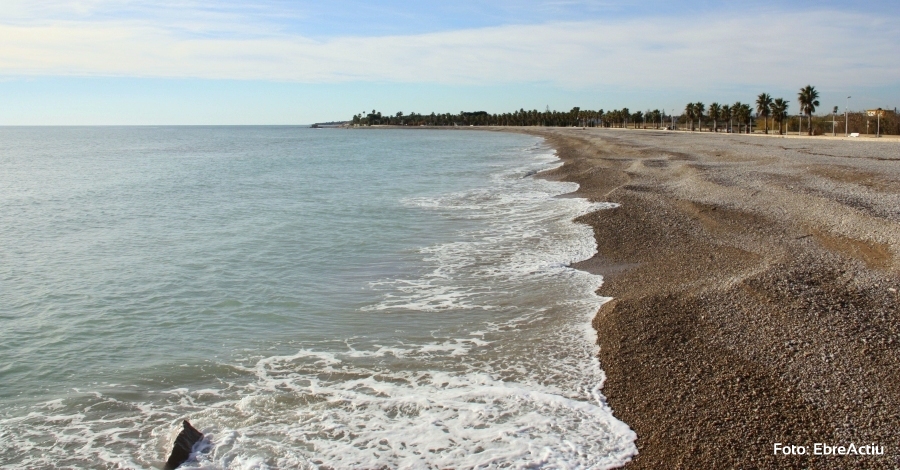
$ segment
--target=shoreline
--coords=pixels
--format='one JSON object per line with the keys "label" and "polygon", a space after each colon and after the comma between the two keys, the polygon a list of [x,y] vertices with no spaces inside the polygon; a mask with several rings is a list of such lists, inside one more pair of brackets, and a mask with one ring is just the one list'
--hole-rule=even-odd
{"label": "shoreline", "polygon": [[790,133],[778,134],[770,129],[768,134],[756,130],[750,134],[702,131],[692,131],[681,129],[671,131],[649,128],[620,128],[610,127],[606,128],[578,127],[571,128],[530,126],[412,126],[386,125],[373,125],[371,126],[328,126],[320,128],[327,129],[364,130],[384,129],[407,130],[451,130],[458,131],[469,130],[494,131],[531,134],[538,135],[545,130],[551,129],[560,130],[571,130],[617,132],[657,132],[686,135],[719,136],[753,137],[820,140],[825,141],[882,142],[896,144],[900,141],[900,135],[884,134],[877,136],[873,134],[862,134],[857,137],[851,137],[839,132],[834,136],[828,134],[812,135]]}
{"label": "shoreline", "polygon": [[[599,253],[573,266],[605,277],[598,294],[614,298],[602,306],[593,321],[601,348],[599,358],[607,377],[603,391],[614,414],[637,433],[638,454],[626,468],[734,468],[742,467],[895,468],[900,462],[900,413],[900,392],[896,386],[900,364],[900,259],[900,203],[900,152],[882,153],[837,139],[819,140],[828,149],[806,148],[810,141],[758,139],[731,134],[718,136],[656,131],[629,133],[601,129],[493,128],[543,137],[565,164],[544,176],[579,183],[578,197],[621,205],[575,219],[592,227]],[[775,443],[813,448],[816,443],[835,445],[882,445],[884,456],[774,456]]]}

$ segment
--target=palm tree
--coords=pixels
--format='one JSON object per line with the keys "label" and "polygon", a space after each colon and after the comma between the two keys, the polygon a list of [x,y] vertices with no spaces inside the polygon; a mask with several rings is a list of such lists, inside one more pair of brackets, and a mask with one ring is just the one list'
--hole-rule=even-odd
{"label": "palm tree", "polygon": [[[726,104],[721,106],[720,115],[721,119],[723,119],[723,121],[729,121],[729,125],[732,117],[732,108],[731,106]],[[730,131],[730,124],[728,130]]]}
{"label": "palm tree", "polygon": [[813,86],[809,85],[800,89],[798,96],[798,100],[800,104],[800,112],[807,115],[808,119],[808,135],[812,136],[811,119],[811,114],[815,112],[815,108],[821,103],[816,99],[820,96]]}
{"label": "palm tree", "polygon": [[701,102],[695,102],[694,105],[694,114],[696,118],[697,116],[698,122],[698,130],[702,131],[702,125],[701,121],[705,110],[705,105]]}
{"label": "palm tree", "polygon": [[636,129],[638,128],[638,124],[639,122],[643,122],[644,119],[644,115],[642,111],[638,111],[631,115],[631,119],[634,124],[634,128]]}
{"label": "palm tree", "polygon": [[709,106],[708,116],[713,120],[713,132],[717,132],[717,120],[719,119],[721,111],[721,106],[716,102],[712,102]]}
{"label": "palm tree", "polygon": [[580,116],[580,107],[573,107],[570,111],[570,113],[574,122],[576,126],[579,126]]}
{"label": "palm tree", "polygon": [[783,136],[782,124],[784,119],[787,115],[787,111],[789,104],[788,102],[781,98],[776,98],[770,106],[770,110],[773,116],[773,119],[778,123],[779,127],[779,134]]}
{"label": "palm tree", "polygon": [[695,103],[688,103],[685,108],[685,115],[689,121],[691,126],[691,131],[693,131],[694,130],[693,119],[695,116]]}
{"label": "palm tree", "polygon": [[768,118],[770,113],[770,109],[772,104],[772,99],[770,95],[766,93],[761,93],[757,98],[756,102],[756,106],[757,114],[765,119],[765,133],[768,134]]}
{"label": "palm tree", "polygon": [[746,129],[749,135],[752,131],[752,126],[751,128],[752,120],[752,107],[748,104],[742,104],[741,111],[742,117],[746,125]]}
{"label": "palm tree", "polygon": [[744,105],[739,101],[734,103],[731,107],[732,114],[735,120],[737,120],[739,125],[739,134],[740,132],[740,123],[741,115],[740,117],[742,106]]}

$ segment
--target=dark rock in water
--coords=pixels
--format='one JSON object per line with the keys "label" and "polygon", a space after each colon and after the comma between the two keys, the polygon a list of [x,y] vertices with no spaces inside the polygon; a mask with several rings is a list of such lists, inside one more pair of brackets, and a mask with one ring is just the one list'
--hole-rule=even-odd
{"label": "dark rock in water", "polygon": [[164,467],[164,470],[174,470],[189,458],[194,445],[202,439],[204,435],[193,427],[187,420],[183,420],[183,429],[179,434],[176,439],[171,453]]}
{"label": "dark rock in water", "polygon": [[524,177],[527,177],[532,176],[538,173],[538,171],[536,170],[531,170],[527,172]]}

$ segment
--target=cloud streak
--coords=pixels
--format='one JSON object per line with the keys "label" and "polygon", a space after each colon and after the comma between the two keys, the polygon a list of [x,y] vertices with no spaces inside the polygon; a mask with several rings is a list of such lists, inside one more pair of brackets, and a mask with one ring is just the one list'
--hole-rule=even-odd
{"label": "cloud streak", "polygon": [[322,40],[287,33],[264,22],[242,24],[231,15],[172,22],[120,19],[0,24],[0,74],[8,76],[112,76],[257,80],[315,83],[356,81],[455,84],[490,84],[544,82],[566,87],[616,86],[621,87],[665,87],[698,88],[747,83],[756,85],[812,82],[821,87],[841,87],[853,84],[885,85],[900,82],[900,65],[892,58],[900,41],[900,23],[893,18],[833,11],[783,13],[715,14],[686,20],[651,18],[499,26],[422,34],[367,37],[339,37]]}

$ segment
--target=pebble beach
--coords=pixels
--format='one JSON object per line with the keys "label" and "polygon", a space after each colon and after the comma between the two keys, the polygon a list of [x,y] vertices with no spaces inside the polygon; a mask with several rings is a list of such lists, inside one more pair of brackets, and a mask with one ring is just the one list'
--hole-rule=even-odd
{"label": "pebble beach", "polygon": [[[596,211],[576,219],[593,227],[599,253],[575,267],[605,276],[599,295],[612,297],[595,316],[601,363],[607,377],[603,392],[616,416],[636,430],[639,453],[626,468],[896,468],[900,463],[900,292],[900,141],[852,140],[658,131],[560,128],[525,131],[545,138],[566,164],[547,176],[580,184],[576,196],[618,204],[616,208]],[[852,445],[883,449],[883,455],[816,455],[826,449]],[[794,452],[777,451],[778,446],[794,446]]]}

